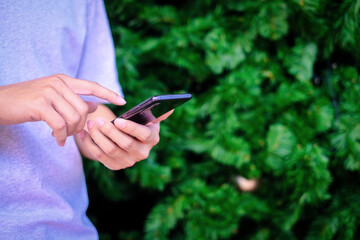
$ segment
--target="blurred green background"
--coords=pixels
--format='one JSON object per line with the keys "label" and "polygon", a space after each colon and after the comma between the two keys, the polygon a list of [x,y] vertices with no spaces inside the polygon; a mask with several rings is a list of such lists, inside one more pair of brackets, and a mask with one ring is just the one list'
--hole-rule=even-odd
{"label": "blurred green background", "polygon": [[[222,1],[208,0],[189,1],[151,0],[146,1],[132,0],[115,1],[105,0],[115,44],[119,78],[128,103],[124,108],[112,108],[118,114],[153,95],[159,94],[188,92],[193,94],[193,99],[177,109],[171,117],[161,125],[161,140],[147,159],[126,170],[110,171],[97,162],[84,161],[90,201],[88,214],[99,231],[100,239],[156,240],[165,239],[252,239],[360,239],[360,74],[360,0],[333,1],[329,0],[226,0]],[[249,178],[257,187],[247,187]]]}

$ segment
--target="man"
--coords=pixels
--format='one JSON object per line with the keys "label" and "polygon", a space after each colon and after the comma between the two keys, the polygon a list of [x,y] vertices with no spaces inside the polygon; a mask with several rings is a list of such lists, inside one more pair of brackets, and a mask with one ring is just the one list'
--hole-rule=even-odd
{"label": "man", "polygon": [[[145,126],[117,118],[114,125],[109,122],[116,117],[105,105],[93,103],[111,103],[121,105],[126,103],[119,95],[121,91],[117,78],[113,45],[104,7],[102,0],[72,1],[73,0],[12,1],[0,0],[0,235],[0,239],[98,239],[97,232],[86,216],[88,200],[80,152],[87,157],[101,162],[110,169],[123,169],[147,157],[151,149],[159,140],[159,122],[167,117],[169,113],[160,118],[157,123],[152,123]],[[88,95],[88,98],[78,95]]]}

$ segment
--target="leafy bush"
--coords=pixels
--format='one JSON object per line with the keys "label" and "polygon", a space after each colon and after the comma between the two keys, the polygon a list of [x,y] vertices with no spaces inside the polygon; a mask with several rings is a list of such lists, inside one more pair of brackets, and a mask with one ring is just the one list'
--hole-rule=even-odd
{"label": "leafy bush", "polygon": [[[98,163],[86,161],[85,167],[89,184],[90,204],[89,214],[99,231],[102,239],[333,239],[359,239],[360,215],[360,141],[360,47],[360,0],[331,1],[327,0],[263,0],[225,1],[205,0],[176,2],[164,0],[137,1],[133,0],[115,1],[107,0],[106,4],[115,42],[119,77],[129,104],[123,109],[113,108],[118,114],[155,94],[190,92],[195,98],[179,108],[161,127],[161,142],[154,149],[148,159],[136,164],[133,168],[117,172],[111,172]],[[249,192],[238,186],[236,179],[240,176],[258,181],[258,188]]]}

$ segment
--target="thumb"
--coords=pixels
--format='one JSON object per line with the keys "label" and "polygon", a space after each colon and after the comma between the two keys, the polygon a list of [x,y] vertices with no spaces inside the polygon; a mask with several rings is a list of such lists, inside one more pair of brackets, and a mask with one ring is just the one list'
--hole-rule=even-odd
{"label": "thumb", "polygon": [[174,109],[173,109],[168,112],[162,115],[153,121],[151,122],[156,123],[166,120],[172,113],[173,113]]}
{"label": "thumb", "polygon": [[85,102],[88,106],[88,113],[92,113],[96,111],[98,107],[98,103],[92,102]]}

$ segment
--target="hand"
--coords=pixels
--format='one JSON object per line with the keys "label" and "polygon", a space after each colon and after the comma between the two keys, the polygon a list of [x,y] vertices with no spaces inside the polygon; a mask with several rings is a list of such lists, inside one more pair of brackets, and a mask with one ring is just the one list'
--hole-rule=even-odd
{"label": "hand", "polygon": [[83,80],[75,79],[62,74],[58,74],[29,81],[3,86],[0,87],[0,124],[7,125],[33,121],[45,121],[53,130],[53,135],[60,146],[64,145],[67,137],[79,132],[82,130],[86,122],[87,114],[96,110],[98,105],[84,102],[77,94],[88,95],[92,95],[107,100],[112,103],[119,105],[125,104],[124,100],[114,92],[101,86],[97,83]]}
{"label": "hand", "polygon": [[97,118],[96,120],[89,120],[87,123],[89,133],[84,130],[75,136],[81,149],[87,149],[88,153],[92,159],[100,161],[109,169],[116,170],[127,168],[132,166],[139,161],[147,158],[151,150],[159,141],[160,122],[166,119],[174,111],[172,110],[154,121],[145,125],[141,125],[131,121],[122,119],[116,119],[114,124],[101,118]]}

